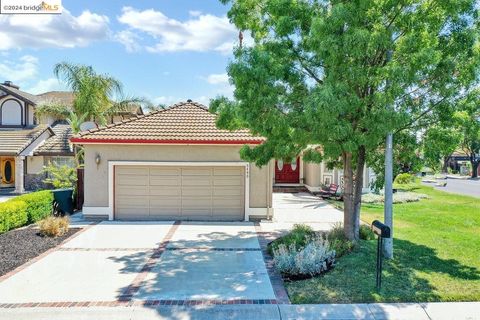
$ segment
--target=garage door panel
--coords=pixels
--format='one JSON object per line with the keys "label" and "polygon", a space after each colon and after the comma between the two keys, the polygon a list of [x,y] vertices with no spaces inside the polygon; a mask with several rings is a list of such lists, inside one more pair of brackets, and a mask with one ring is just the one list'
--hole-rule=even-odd
{"label": "garage door panel", "polygon": [[175,198],[169,197],[159,197],[155,198],[150,198],[150,207],[165,207],[172,208],[181,206],[182,200],[180,197]]}
{"label": "garage door panel", "polygon": [[212,175],[212,168],[204,167],[184,167],[186,168],[182,168],[182,176],[208,176]]}
{"label": "garage door panel", "polygon": [[242,176],[243,170],[242,168],[234,167],[220,167],[218,168],[214,168],[213,170],[214,176],[225,176],[223,175],[230,176]]}
{"label": "garage door panel", "polygon": [[230,196],[237,196],[242,197],[243,195],[243,188],[235,188],[227,187],[221,188],[215,187],[213,190],[213,194],[212,192],[213,197]]}
{"label": "garage door panel", "polygon": [[123,186],[117,186],[115,191],[117,195],[124,197],[127,196],[143,196],[147,194],[148,194],[148,188],[145,186],[127,186],[121,185]]}
{"label": "garage door panel", "polygon": [[137,175],[148,176],[149,174],[149,169],[148,167],[138,166],[123,166],[119,167],[115,167],[117,168],[115,170],[117,174],[124,175]]}
{"label": "garage door panel", "polygon": [[221,207],[223,208],[228,207],[242,207],[243,203],[243,199],[239,198],[219,199],[221,198],[217,199],[213,199],[213,207]]}
{"label": "garage door panel", "polygon": [[182,188],[180,187],[167,187],[151,186],[149,190],[149,194],[152,196],[167,196],[180,197],[182,193]]}
{"label": "garage door panel", "polygon": [[150,167],[150,174],[152,177],[161,176],[161,177],[166,176],[179,176],[181,172],[181,170],[180,168],[170,167],[166,167],[156,166],[154,167]]}
{"label": "garage door panel", "polygon": [[117,201],[117,207],[123,207],[127,208],[138,207],[148,208],[149,207],[148,203],[149,201],[148,197],[142,196],[137,196],[139,197],[133,196],[122,196],[124,197],[120,197]]}
{"label": "garage door panel", "polygon": [[144,186],[148,185],[148,175],[142,176],[144,175],[119,175],[117,181],[118,179],[118,184],[116,185],[123,186]]}
{"label": "garage door panel", "polygon": [[150,179],[150,186],[181,186],[181,180],[179,177],[165,176],[154,176],[156,177],[151,176]]}
{"label": "garage door panel", "polygon": [[211,197],[182,197],[182,207],[187,208],[200,208],[198,209],[205,208],[211,208],[211,206],[212,202]]}
{"label": "garage door panel", "polygon": [[182,186],[210,186],[211,184],[209,177],[205,178],[204,176],[182,176]]}
{"label": "garage door panel", "polygon": [[244,213],[244,168],[234,167],[163,167],[159,166],[133,167],[121,167],[116,167],[115,176],[115,217],[121,219],[154,219],[213,220],[242,220]]}
{"label": "garage door panel", "polygon": [[194,187],[183,187],[182,190],[182,195],[185,197],[210,197],[212,193],[212,189],[209,187],[204,187],[200,188]]}
{"label": "garage door panel", "polygon": [[242,186],[243,184],[243,179],[239,178],[241,177],[235,177],[225,176],[221,178],[217,177],[216,176],[213,182],[214,186]]}

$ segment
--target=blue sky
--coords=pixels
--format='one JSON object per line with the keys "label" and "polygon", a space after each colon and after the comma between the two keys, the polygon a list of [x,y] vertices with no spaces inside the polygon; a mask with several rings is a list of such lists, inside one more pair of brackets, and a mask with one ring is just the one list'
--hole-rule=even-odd
{"label": "blue sky", "polygon": [[64,11],[62,15],[0,15],[0,81],[11,80],[20,85],[23,90],[35,93],[65,89],[54,77],[52,70],[55,63],[62,61],[91,65],[99,72],[110,74],[123,82],[125,94],[145,97],[156,103],[170,104],[190,98],[205,103],[217,95],[231,95],[232,89],[228,83],[225,69],[231,57],[231,48],[238,40],[238,33],[225,16],[229,9],[217,0],[190,0],[124,1],[62,0]]}

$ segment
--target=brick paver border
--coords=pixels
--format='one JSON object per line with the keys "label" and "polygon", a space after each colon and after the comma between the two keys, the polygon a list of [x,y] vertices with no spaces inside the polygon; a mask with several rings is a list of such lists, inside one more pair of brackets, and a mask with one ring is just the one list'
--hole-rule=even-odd
{"label": "brick paver border", "polygon": [[142,268],[133,281],[122,293],[118,298],[118,302],[132,301],[133,295],[138,292],[141,286],[148,274],[159,260],[161,256],[165,251],[171,239],[181,223],[181,221],[175,221],[167,233],[164,237],[159,246],[154,250],[152,254],[148,259],[146,263]]}
{"label": "brick paver border", "polygon": [[[64,240],[59,244],[55,247],[51,248],[34,258],[21,265],[15,269],[5,274],[0,277],[0,282],[2,282],[23,270],[33,264],[42,259],[51,253],[60,250],[63,245],[77,237],[92,227],[99,223],[99,221],[88,225],[84,227],[80,230],[68,238]],[[73,225],[71,228],[75,228]]]}
{"label": "brick paver border", "polygon": [[290,304],[289,297],[284,285],[284,282],[280,274],[275,270],[273,259],[270,255],[267,250],[268,243],[275,239],[274,233],[266,232],[262,231],[261,224],[257,222],[254,224],[261,249],[263,257],[265,263],[272,287],[274,291],[278,304]]}
{"label": "brick paver border", "polygon": [[[272,304],[289,304],[290,302],[281,277],[275,270],[273,266],[273,261],[267,252],[268,237],[268,233],[262,232],[261,228],[259,224],[255,224],[255,229],[261,248],[211,248],[205,247],[191,248],[175,247],[167,248],[174,234],[180,225],[182,221],[175,221],[157,248],[66,248],[61,246],[78,236],[98,223],[90,224],[55,247],[50,249],[16,269],[0,277],[0,282],[10,277],[51,253],[57,251],[153,251],[147,261],[133,281],[115,301],[68,301],[31,303],[0,303],[0,308],[33,308],[42,307],[55,308],[78,307],[96,307],[100,306],[107,307],[134,306],[194,306],[248,304],[246,305],[257,304],[261,305]],[[137,293],[148,274],[159,260],[165,251],[199,251],[197,250],[212,251],[261,251],[276,298],[277,299],[213,299],[191,300],[133,300],[134,293]]]}
{"label": "brick paver border", "polygon": [[264,305],[269,304],[277,304],[277,300],[273,299],[227,299],[223,300],[219,299],[211,299],[207,300],[129,300],[119,301],[121,300],[113,301],[91,301],[71,302],[67,301],[34,303],[8,303],[0,304],[0,308],[34,308],[41,307],[54,308],[77,307],[97,307],[101,306],[108,307],[133,306],[183,306],[206,305],[213,305],[256,304]]}

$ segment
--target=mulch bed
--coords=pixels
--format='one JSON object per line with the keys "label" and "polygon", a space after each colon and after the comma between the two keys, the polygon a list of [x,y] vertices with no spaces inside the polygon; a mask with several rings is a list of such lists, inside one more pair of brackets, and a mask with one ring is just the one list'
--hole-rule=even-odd
{"label": "mulch bed", "polygon": [[34,226],[30,226],[25,228],[13,230],[0,235],[0,276],[5,274],[41,254],[49,249],[58,245],[63,241],[80,230],[80,228],[72,228],[63,236],[55,238],[46,237],[39,234],[39,230],[34,228]]}

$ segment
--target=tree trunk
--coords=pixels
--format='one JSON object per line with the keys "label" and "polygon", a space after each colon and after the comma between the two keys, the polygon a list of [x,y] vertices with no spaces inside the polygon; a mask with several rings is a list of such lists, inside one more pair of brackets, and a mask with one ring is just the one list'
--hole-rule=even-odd
{"label": "tree trunk", "polygon": [[363,178],[365,162],[365,155],[366,153],[365,146],[360,146],[358,152],[355,177],[354,190],[354,213],[353,213],[355,221],[354,230],[357,239],[359,236],[360,218],[361,204],[361,200],[363,185],[364,176]]}
{"label": "tree trunk", "polygon": [[344,181],[343,185],[344,189],[343,191],[344,211],[344,232],[347,239],[355,241],[358,240],[358,230],[359,229],[355,230],[356,220],[355,214],[354,195],[353,176],[352,157],[352,153],[347,152],[343,152],[342,156],[344,173],[343,175]]}
{"label": "tree trunk", "polygon": [[472,169],[471,178],[477,178],[478,176],[478,167],[480,163],[475,159],[475,154],[471,154],[470,157],[470,161]]}
{"label": "tree trunk", "polygon": [[443,162],[442,173],[447,174],[448,174],[448,164],[450,157],[451,156],[446,156],[445,158],[444,156]]}

